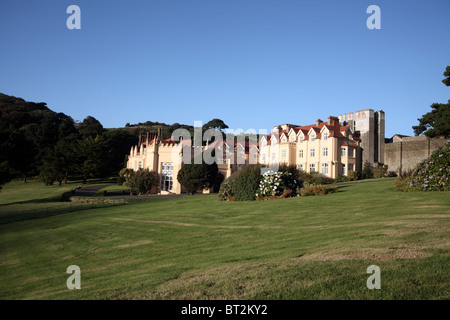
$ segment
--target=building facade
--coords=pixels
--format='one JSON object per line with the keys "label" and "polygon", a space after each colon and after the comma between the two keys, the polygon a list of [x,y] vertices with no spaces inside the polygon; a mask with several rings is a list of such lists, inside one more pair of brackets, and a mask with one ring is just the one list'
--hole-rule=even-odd
{"label": "building facade", "polygon": [[341,125],[338,118],[330,116],[326,123],[319,119],[313,125],[299,126],[288,124],[274,127],[272,133],[266,137],[264,135],[259,142],[259,163],[270,166],[276,163],[285,163],[291,165],[296,165],[298,169],[311,173],[318,172],[335,179],[338,175],[347,175],[349,171],[353,171],[357,170],[357,166],[361,152],[361,139],[352,131],[350,127]]}
{"label": "building facade", "polygon": [[226,178],[246,164],[252,164],[259,163],[268,166],[284,163],[297,166],[297,168],[307,172],[318,172],[332,178],[342,175],[347,175],[349,171],[360,171],[364,160],[373,164],[384,161],[384,123],[385,119],[384,112],[365,109],[337,117],[331,116],[325,122],[319,119],[314,124],[303,126],[288,124],[275,126],[269,135],[260,136],[258,143],[220,141],[208,145],[195,148],[191,145],[191,140],[175,142],[170,139],[161,140],[161,132],[140,138],[138,145],[132,147],[128,158],[127,167],[134,170],[147,169],[157,172],[160,178],[159,186],[157,192],[161,194],[178,193],[185,192],[177,180],[177,175],[183,164],[187,151],[189,154],[188,159],[192,159],[195,152],[202,152],[210,148],[215,148],[222,157],[222,161],[216,161],[220,173]]}

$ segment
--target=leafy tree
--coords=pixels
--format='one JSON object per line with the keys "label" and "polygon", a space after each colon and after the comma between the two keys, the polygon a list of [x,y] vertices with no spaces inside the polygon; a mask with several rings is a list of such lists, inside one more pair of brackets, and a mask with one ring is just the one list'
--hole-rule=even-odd
{"label": "leafy tree", "polygon": [[[447,139],[450,135],[450,100],[447,101],[449,102],[445,104],[439,103],[433,103],[431,106],[431,111],[425,114],[420,118],[418,119],[419,125],[412,127],[416,136],[423,133],[426,137],[431,138],[443,136]],[[447,86],[450,86],[450,66],[447,66],[446,70],[444,73],[445,79],[441,81]]]}
{"label": "leafy tree", "polygon": [[446,70],[443,74],[446,78],[441,81],[447,86],[450,86],[450,66],[448,66],[447,65]]}
{"label": "leafy tree", "polygon": [[221,130],[229,128],[221,119],[219,119],[216,118],[211,120],[202,126],[204,130],[212,128],[214,129]]}
{"label": "leafy tree", "polygon": [[429,138],[443,136],[447,138],[450,136],[450,99],[447,104],[435,103],[431,105],[432,110],[424,115],[419,120],[419,126],[413,126],[414,133],[417,135],[423,134]]}
{"label": "leafy tree", "polygon": [[79,132],[83,138],[91,137],[95,138],[97,135],[101,135],[104,131],[104,129],[102,125],[98,120],[91,116],[87,116],[78,126],[77,128]]}
{"label": "leafy tree", "polygon": [[178,182],[186,189],[189,194],[194,194],[197,190],[204,189],[209,187],[209,175],[206,164],[184,164],[178,173],[177,178]]}
{"label": "leafy tree", "polygon": [[105,164],[107,163],[108,153],[108,148],[106,140],[103,136],[97,136],[93,139],[92,135],[81,140],[78,140],[74,150],[76,155],[76,161],[75,165],[77,172],[81,174],[83,178],[83,183],[84,185],[89,177],[94,177],[105,176],[106,169]]}
{"label": "leafy tree", "polygon": [[7,156],[8,160],[8,164],[10,168],[10,171],[14,176],[23,178],[23,182],[26,182],[28,177],[32,175],[37,173],[37,165],[39,160],[36,156],[39,154],[38,150],[38,146],[31,140],[27,138],[26,133],[22,130],[18,130],[16,131],[10,131],[9,139],[7,140],[8,144],[7,150],[9,149]]}
{"label": "leafy tree", "polygon": [[108,175],[117,175],[121,169],[126,166],[124,155],[129,153],[131,147],[137,144],[138,140],[136,136],[130,134],[127,130],[121,129],[110,129],[103,134],[107,144],[109,152],[108,164],[104,164],[109,170]]}
{"label": "leafy tree", "polygon": [[[223,176],[218,174],[218,167],[216,162],[209,164],[205,163],[203,153],[201,153],[196,157],[201,157],[201,161],[195,160],[198,158],[194,158],[190,163],[184,164],[178,173],[177,178],[178,182],[186,189],[189,194],[194,194],[197,190],[206,189],[214,187],[217,188],[219,180],[223,180]],[[216,155],[213,149],[210,156],[214,157]],[[199,164],[197,163],[202,162]]]}
{"label": "leafy tree", "polygon": [[1,189],[3,184],[4,184],[10,181],[12,177],[11,173],[10,172],[6,161],[0,163],[0,191]]}

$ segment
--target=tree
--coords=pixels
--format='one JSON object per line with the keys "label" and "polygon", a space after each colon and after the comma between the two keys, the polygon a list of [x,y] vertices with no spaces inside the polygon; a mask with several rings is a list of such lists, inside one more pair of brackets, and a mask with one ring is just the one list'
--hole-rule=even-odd
{"label": "tree", "polygon": [[[439,103],[433,103],[431,106],[432,110],[424,115],[418,119],[419,125],[412,127],[416,136],[423,133],[426,137],[431,138],[443,136],[447,139],[450,135],[450,100],[447,101],[449,102],[445,104]],[[450,86],[450,66],[446,66],[446,70],[443,74],[446,78],[442,81],[446,86]]]}
{"label": "tree", "polygon": [[88,177],[95,177],[104,176],[107,169],[106,167],[108,155],[108,151],[106,140],[103,136],[98,135],[94,138],[90,136],[78,141],[74,149],[76,153],[76,164],[75,166],[78,172],[82,175],[83,179],[83,184],[86,184]]}
{"label": "tree", "polygon": [[419,125],[412,127],[414,131],[415,135],[423,134],[429,138],[443,136],[447,139],[450,135],[450,99],[447,104],[435,103],[431,105],[432,110],[424,115],[418,119]]}
{"label": "tree", "polygon": [[138,143],[138,140],[136,136],[130,134],[127,130],[119,129],[110,129],[103,134],[106,140],[108,148],[110,151],[109,163],[104,165],[109,169],[108,175],[117,175],[121,168],[126,166],[124,155],[128,154],[130,152],[130,148]]}
{"label": "tree", "polygon": [[208,129],[213,128],[211,129],[221,130],[229,128],[221,119],[219,119],[216,118],[211,120],[210,121],[203,125],[203,129]]}
{"label": "tree", "polygon": [[83,121],[83,122],[79,124],[77,128],[79,132],[82,136],[83,138],[90,137],[94,137],[94,139],[97,135],[101,135],[104,131],[104,129],[102,125],[98,120],[91,116],[87,116]]}
{"label": "tree", "polygon": [[205,189],[211,187],[210,182],[210,174],[208,171],[208,166],[203,163],[201,164],[186,164],[182,167],[178,173],[177,178],[178,182],[186,189],[188,193],[192,195],[198,190]]}
{"label": "tree", "polygon": [[443,74],[446,78],[441,81],[447,86],[450,86],[450,66],[448,66],[447,65],[446,70]]}
{"label": "tree", "polygon": [[[208,164],[203,161],[203,152],[197,156],[202,158],[201,164],[196,164],[196,162],[201,162],[194,159],[190,162],[192,163],[184,164],[178,173],[177,178],[178,182],[186,189],[189,194],[194,194],[197,190],[206,189],[216,186],[218,179],[224,178],[219,175],[217,163]],[[214,149],[211,154],[213,158],[215,156]]]}
{"label": "tree", "polygon": [[4,184],[10,181],[12,177],[12,176],[9,170],[8,165],[6,161],[0,163],[0,191],[1,189],[3,184]]}

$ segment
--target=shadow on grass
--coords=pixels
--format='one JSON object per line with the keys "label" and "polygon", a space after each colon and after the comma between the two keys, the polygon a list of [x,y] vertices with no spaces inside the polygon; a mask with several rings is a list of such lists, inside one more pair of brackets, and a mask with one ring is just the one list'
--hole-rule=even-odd
{"label": "shadow on grass", "polygon": [[0,216],[0,224],[3,224],[18,221],[33,219],[57,215],[83,211],[86,210],[102,208],[122,205],[126,205],[126,203],[74,203],[68,202],[57,201],[53,202],[47,202],[47,205],[40,207],[27,208],[24,210],[17,206],[11,206],[10,208],[2,209]]}

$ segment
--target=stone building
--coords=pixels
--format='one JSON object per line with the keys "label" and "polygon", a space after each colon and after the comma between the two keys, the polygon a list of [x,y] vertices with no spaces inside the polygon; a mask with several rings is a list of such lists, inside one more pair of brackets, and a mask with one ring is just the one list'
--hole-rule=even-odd
{"label": "stone building", "polygon": [[369,109],[365,109],[354,112],[351,112],[347,114],[339,115],[339,122],[343,125],[348,125],[354,133],[360,136],[361,140],[361,150],[362,154],[360,159],[361,161],[358,165],[358,171],[366,161],[373,165],[377,163],[384,163],[385,133],[385,114],[383,110],[376,111]]}

